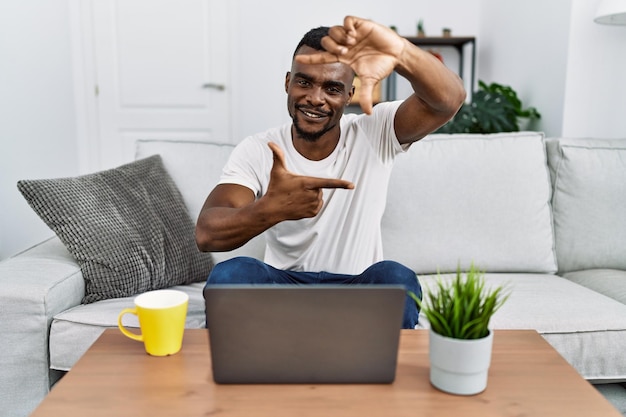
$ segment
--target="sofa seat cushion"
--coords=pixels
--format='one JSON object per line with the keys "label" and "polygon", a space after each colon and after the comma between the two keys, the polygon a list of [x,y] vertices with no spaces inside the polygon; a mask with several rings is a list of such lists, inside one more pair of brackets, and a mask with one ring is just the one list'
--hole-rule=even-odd
{"label": "sofa seat cushion", "polygon": [[561,138],[548,140],[547,147],[551,172],[554,184],[554,191],[552,201],[554,216],[556,249],[560,274],[573,271],[604,268],[626,270],[626,218],[624,214],[626,206],[626,139],[579,139]]}
{"label": "sofa seat cushion", "polygon": [[[68,371],[97,339],[106,328],[117,328],[117,319],[120,312],[125,308],[132,308],[134,305],[133,301],[135,296],[122,298],[104,300],[88,304],[82,304],[55,315],[51,324],[49,340],[50,348],[50,367],[57,370]],[[205,284],[200,282],[188,285],[176,286],[171,288],[183,291],[189,295],[188,311],[186,321],[186,328],[205,328],[205,306],[202,291]],[[124,326],[138,328],[139,324],[135,315],[127,314],[123,317]]]}
{"label": "sofa seat cushion", "polygon": [[610,269],[595,269],[593,270],[587,270],[571,272],[563,274],[564,277],[571,281],[584,286],[621,302],[626,305],[626,271]]}
{"label": "sofa seat cushion", "polygon": [[[594,382],[626,381],[626,305],[561,277],[547,274],[494,274],[486,273],[485,278],[487,287],[498,285],[506,285],[512,295],[492,319],[490,326],[495,329],[535,329],[585,378]],[[419,276],[424,293],[436,289],[436,276]],[[429,323],[421,313],[419,326],[427,328]],[[442,279],[450,279],[452,275],[442,273]]]}
{"label": "sofa seat cushion", "polygon": [[556,272],[556,264],[550,203],[551,189],[543,136],[539,133],[521,132],[514,133],[483,135],[432,135],[412,145],[408,152],[397,157],[390,181],[386,209],[382,222],[384,258],[398,261],[420,274],[456,271],[458,264],[466,271],[472,262],[489,272]]}

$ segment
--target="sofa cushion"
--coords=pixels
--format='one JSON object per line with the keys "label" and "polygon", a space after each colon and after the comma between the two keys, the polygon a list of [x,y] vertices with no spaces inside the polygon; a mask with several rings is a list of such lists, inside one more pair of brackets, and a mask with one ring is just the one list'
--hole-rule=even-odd
{"label": "sofa cushion", "polygon": [[608,269],[596,269],[592,270],[575,271],[563,274],[564,277],[571,281],[591,289],[601,294],[603,294],[620,302],[626,305],[626,271],[622,270]]}
{"label": "sofa cushion", "polygon": [[[134,307],[134,296],[122,298],[105,300],[77,306],[55,315],[50,328],[50,366],[52,369],[68,371],[97,339],[106,328],[117,327],[117,318],[122,309]],[[189,300],[185,328],[205,328],[205,306],[202,291],[205,283],[195,283],[188,285],[171,287],[189,294]],[[125,326],[132,328],[140,328],[136,315],[126,314],[122,319]]]}
{"label": "sofa cushion", "polygon": [[622,208],[626,208],[626,139],[575,139],[563,138],[558,140],[550,140],[548,145],[550,167],[554,180],[554,193],[552,201],[554,215],[556,246],[559,269],[560,273],[579,270],[604,268],[626,270],[626,217]]}
{"label": "sofa cushion", "polygon": [[542,133],[521,132],[489,135],[432,135],[412,145],[408,152],[398,157],[392,173],[383,224],[383,246],[385,258],[399,261],[419,273],[455,271],[459,263],[462,269],[468,269],[472,261],[488,272],[555,272],[556,268],[550,202],[551,188]]}
{"label": "sofa cushion", "polygon": [[[547,274],[508,273],[496,274],[486,273],[485,278],[487,287],[505,285],[510,292],[510,297],[491,319],[490,327],[494,329],[536,329],[585,379],[599,383],[626,380],[626,359],[624,355],[626,348],[626,305],[561,277]],[[420,276],[422,287],[425,294],[436,289],[436,276]],[[419,327],[427,328],[429,326],[425,316],[420,314]],[[452,274],[444,274],[443,279],[452,279]]]}
{"label": "sofa cushion", "polygon": [[[192,219],[195,223],[206,198],[218,182],[224,165],[233,149],[234,145],[220,143],[185,141],[161,140],[137,140],[136,158],[144,158],[150,155],[158,154],[162,157],[164,165],[178,187]],[[265,242],[264,235],[259,235],[241,247],[232,251],[226,252],[213,253],[214,261],[219,262],[237,256],[248,256],[263,260],[265,248]]]}
{"label": "sofa cushion", "polygon": [[19,181],[18,187],[33,209],[58,236],[80,265],[85,281],[84,303],[129,296],[150,290],[199,281],[205,281],[213,264],[212,255],[199,252],[195,244],[194,227],[176,186],[165,170],[159,156],[154,156],[109,170],[73,178],[68,178]]}

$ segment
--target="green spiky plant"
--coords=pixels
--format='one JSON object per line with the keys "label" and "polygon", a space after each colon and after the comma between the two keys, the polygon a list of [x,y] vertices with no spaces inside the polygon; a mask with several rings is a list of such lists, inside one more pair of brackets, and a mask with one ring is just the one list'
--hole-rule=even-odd
{"label": "green spiky plant", "polygon": [[489,289],[485,286],[484,273],[480,271],[472,264],[464,280],[459,265],[455,278],[446,284],[438,273],[436,292],[429,292],[425,301],[420,300],[414,293],[409,291],[409,295],[413,298],[430,323],[432,330],[442,336],[458,339],[479,339],[487,336],[489,332],[488,326],[492,316],[504,303],[508,298],[509,294],[504,294],[505,288],[501,286]]}

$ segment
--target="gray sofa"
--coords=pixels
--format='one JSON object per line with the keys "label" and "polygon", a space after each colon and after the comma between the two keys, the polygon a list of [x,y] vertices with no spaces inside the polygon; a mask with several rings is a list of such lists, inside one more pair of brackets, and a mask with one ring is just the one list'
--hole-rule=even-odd
{"label": "gray sofa", "polygon": [[[438,272],[445,277],[459,266],[465,269],[472,262],[485,271],[488,284],[507,284],[512,296],[492,320],[493,329],[536,329],[582,376],[594,384],[624,413],[626,392],[621,383],[626,382],[626,260],[626,140],[544,138],[541,133],[521,132],[491,135],[430,135],[399,157],[392,175],[383,227],[385,258],[405,263],[418,274],[425,291],[429,291]],[[79,266],[59,240],[55,237],[0,263],[0,409],[3,416],[26,416],[39,404],[56,380],[71,368],[105,328],[116,326],[118,311],[133,304],[130,297],[80,304],[86,288]],[[157,153],[180,190],[189,213],[194,221],[206,196],[218,178],[222,166],[233,146],[198,142],[140,141],[137,146],[137,160]],[[187,327],[204,327],[203,282],[178,287],[191,295]],[[263,240],[260,236],[234,252],[213,254],[216,262],[237,255],[263,257]],[[420,318],[420,327],[429,327],[424,317]]]}

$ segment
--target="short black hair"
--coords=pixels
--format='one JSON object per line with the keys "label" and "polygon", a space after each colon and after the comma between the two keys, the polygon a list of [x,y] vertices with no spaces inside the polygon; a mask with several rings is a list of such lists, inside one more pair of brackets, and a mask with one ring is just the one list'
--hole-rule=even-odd
{"label": "short black hair", "polygon": [[308,46],[316,50],[321,51],[325,50],[321,44],[321,39],[329,34],[329,27],[325,26],[322,26],[315,28],[306,33],[298,44],[294,52],[293,56],[295,57],[299,49],[303,46]]}

